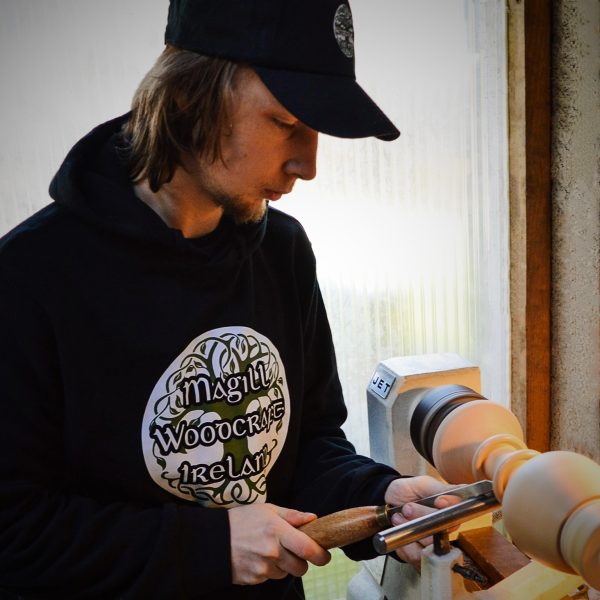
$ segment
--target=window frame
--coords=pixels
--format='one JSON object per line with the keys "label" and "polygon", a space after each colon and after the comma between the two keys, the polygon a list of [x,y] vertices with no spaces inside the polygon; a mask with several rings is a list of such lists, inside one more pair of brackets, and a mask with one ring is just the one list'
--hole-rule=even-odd
{"label": "window frame", "polygon": [[508,0],[508,16],[509,138],[509,175],[511,282],[511,406],[525,430],[527,443],[530,448],[543,452],[550,450],[551,364],[552,215],[551,200],[551,39],[552,11],[551,4],[542,0]]}

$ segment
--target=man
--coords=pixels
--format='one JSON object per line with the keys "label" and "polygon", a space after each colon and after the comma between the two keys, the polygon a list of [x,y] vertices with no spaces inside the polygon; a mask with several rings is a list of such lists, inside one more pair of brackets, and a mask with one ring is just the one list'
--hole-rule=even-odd
{"label": "man", "polygon": [[[129,114],[97,127],[72,149],[50,186],[54,202],[4,237],[0,249],[2,420],[0,479],[0,588],[24,598],[294,598],[302,595],[300,579],[309,564],[325,565],[330,555],[297,528],[319,516],[353,506],[411,501],[444,488],[430,477],[402,478],[392,469],[357,455],[340,428],[346,416],[326,314],[315,275],[315,260],[303,229],[294,219],[268,206],[292,190],[296,179],[314,179],[318,131],[345,137],[375,136],[391,141],[399,132],[355,82],[351,12],[341,0],[171,0],[166,36],[167,48],[141,84]],[[352,558],[373,556],[369,539],[346,549]],[[421,545],[402,548],[400,558],[415,562]],[[408,505],[401,520],[419,515],[419,506]]]}

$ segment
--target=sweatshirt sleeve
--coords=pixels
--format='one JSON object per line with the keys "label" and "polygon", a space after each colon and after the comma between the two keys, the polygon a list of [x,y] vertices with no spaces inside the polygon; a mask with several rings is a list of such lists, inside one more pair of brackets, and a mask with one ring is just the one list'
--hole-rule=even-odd
{"label": "sweatshirt sleeve", "polygon": [[[305,389],[299,459],[294,483],[295,489],[294,493],[300,508],[314,512],[320,516],[350,507],[383,504],[385,492],[390,482],[400,476],[394,469],[357,454],[352,444],[347,440],[341,427],[347,416],[347,412],[338,375],[333,342],[324,304],[316,277],[315,274],[308,284],[308,297],[305,324]],[[344,548],[347,555],[356,560],[368,558],[375,556],[370,539]],[[312,250],[306,260],[314,264]],[[314,275],[314,268],[303,270]]]}
{"label": "sweatshirt sleeve", "polygon": [[[0,413],[2,417],[2,434],[0,438],[0,589],[12,591],[26,598],[192,598],[230,584],[229,531],[226,511],[189,506],[100,501],[67,488],[68,469],[63,458],[64,442],[62,434],[65,424],[60,376],[60,362],[51,325],[43,310],[22,287],[9,280],[0,268]],[[225,541],[221,546],[215,540]]]}

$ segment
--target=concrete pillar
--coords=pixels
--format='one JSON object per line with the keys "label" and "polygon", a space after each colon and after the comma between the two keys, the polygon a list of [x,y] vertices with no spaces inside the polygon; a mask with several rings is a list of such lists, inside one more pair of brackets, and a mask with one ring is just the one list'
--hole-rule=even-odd
{"label": "concrete pillar", "polygon": [[600,2],[596,0],[554,0],[553,7],[553,286],[552,342],[553,350],[552,417],[551,440],[552,448],[574,450],[600,462],[600,126]]}

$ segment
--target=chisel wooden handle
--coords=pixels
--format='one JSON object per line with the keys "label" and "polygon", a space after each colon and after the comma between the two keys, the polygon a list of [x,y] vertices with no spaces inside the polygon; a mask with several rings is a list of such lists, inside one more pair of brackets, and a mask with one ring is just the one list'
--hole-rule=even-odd
{"label": "chisel wooden handle", "polygon": [[391,525],[386,513],[386,506],[364,506],[344,510],[324,516],[302,526],[298,529],[313,539],[321,546],[326,549],[341,547],[364,539]]}
{"label": "chisel wooden handle", "polygon": [[[402,510],[403,504],[393,506],[386,504],[378,506],[365,506],[347,509],[319,518],[300,527],[299,530],[305,533],[325,549],[340,547],[362,540],[392,526],[391,518],[393,514]],[[443,496],[454,496],[464,500],[478,498],[491,498],[495,500],[492,481],[483,480],[471,484],[452,487],[427,497],[418,499],[412,502],[431,508],[435,508],[437,500]]]}

